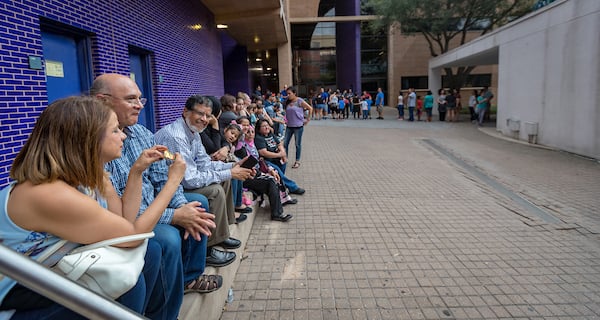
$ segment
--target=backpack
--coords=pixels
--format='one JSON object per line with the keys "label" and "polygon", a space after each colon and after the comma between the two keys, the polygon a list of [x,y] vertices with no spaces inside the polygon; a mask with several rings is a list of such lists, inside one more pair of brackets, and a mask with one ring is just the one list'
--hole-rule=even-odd
{"label": "backpack", "polygon": [[316,103],[319,104],[324,104],[324,101],[321,94],[317,95],[316,99]]}

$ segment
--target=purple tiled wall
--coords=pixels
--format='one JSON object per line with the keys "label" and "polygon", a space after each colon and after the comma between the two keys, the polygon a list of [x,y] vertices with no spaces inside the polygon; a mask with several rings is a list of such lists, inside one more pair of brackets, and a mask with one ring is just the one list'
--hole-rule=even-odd
{"label": "purple tiled wall", "polygon": [[248,69],[247,56],[247,51],[246,47],[241,46],[227,34],[223,32],[221,34],[221,38],[223,57],[223,67],[225,88],[225,92],[235,96],[239,91],[246,92],[251,92],[249,81],[250,77]]}
{"label": "purple tiled wall", "polygon": [[[192,94],[223,95],[224,87],[221,42],[218,32],[214,27],[213,15],[198,1],[177,0],[88,1],[83,0],[37,0],[33,1],[0,1],[0,187],[8,183],[8,174],[12,161],[25,142],[37,118],[47,103],[46,81],[44,71],[28,69],[28,55],[43,57],[39,18],[42,17],[94,33],[92,40],[92,60],[94,76],[108,72],[129,74],[128,45],[151,51],[156,124],[158,129],[175,119],[180,113],[186,98]],[[192,30],[188,26],[200,23],[204,27],[198,31]]]}

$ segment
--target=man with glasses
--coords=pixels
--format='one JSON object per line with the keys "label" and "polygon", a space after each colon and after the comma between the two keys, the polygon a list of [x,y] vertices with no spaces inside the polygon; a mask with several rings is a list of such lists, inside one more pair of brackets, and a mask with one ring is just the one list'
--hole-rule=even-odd
{"label": "man with glasses", "polygon": [[212,101],[206,96],[194,95],[187,99],[180,118],[156,132],[155,138],[158,143],[167,147],[173,152],[180,153],[187,165],[186,172],[182,184],[187,195],[200,194],[208,198],[211,212],[215,213],[217,228],[208,239],[208,254],[215,250],[214,246],[220,246],[226,249],[236,249],[242,244],[239,240],[229,237],[229,225],[236,223],[231,178],[243,181],[254,176],[255,172],[253,170],[240,167],[239,163],[217,161],[213,161],[206,151],[200,135],[206,128],[212,112]]}
{"label": "man with glasses", "polygon": [[[181,187],[171,201],[154,230],[156,236],[149,241],[157,242],[162,247],[161,268],[157,285],[152,290],[146,316],[153,319],[176,319],[183,299],[184,289],[202,293],[216,290],[222,285],[222,277],[217,275],[202,275],[205,269],[207,236],[211,234],[210,228],[214,227],[214,216],[208,212],[208,200],[200,197],[188,203]],[[133,80],[125,76],[117,74],[103,74],[94,80],[89,94],[107,102],[117,115],[119,126],[127,136],[123,143],[122,157],[112,161],[106,165],[106,169],[111,175],[111,181],[120,196],[124,194],[130,169],[142,151],[155,145],[154,135],[137,121],[146,99],[141,98],[141,92]],[[142,198],[139,215],[149,206],[167,181],[168,165],[166,161],[157,161],[145,171],[142,178]],[[232,257],[223,257],[221,263],[227,263]]]}

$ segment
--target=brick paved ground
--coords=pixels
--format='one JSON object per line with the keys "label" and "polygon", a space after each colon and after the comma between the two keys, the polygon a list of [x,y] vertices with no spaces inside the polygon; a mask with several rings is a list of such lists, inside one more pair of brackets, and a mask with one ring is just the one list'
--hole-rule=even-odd
{"label": "brick paved ground", "polygon": [[[288,174],[307,190],[297,205],[285,208],[296,216],[292,222],[285,224],[270,221],[266,212],[258,212],[240,267],[234,281],[234,302],[228,305],[221,319],[589,319],[600,318],[600,164],[571,154],[535,148],[498,139],[484,134],[469,123],[412,123],[394,120],[394,109],[388,108],[385,120],[314,120],[305,130],[301,169],[288,169]],[[548,223],[477,176],[475,172],[483,173],[502,186],[562,221]],[[460,166],[425,142],[425,137],[459,159],[467,166]]]}

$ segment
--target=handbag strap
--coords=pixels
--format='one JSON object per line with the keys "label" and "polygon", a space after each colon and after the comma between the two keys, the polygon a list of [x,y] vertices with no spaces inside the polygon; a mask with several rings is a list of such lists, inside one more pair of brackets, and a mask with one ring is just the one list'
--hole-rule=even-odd
{"label": "handbag strap", "polygon": [[45,250],[36,258],[37,261],[48,267],[54,266],[64,256],[70,253],[78,253],[87,250],[133,241],[141,240],[154,237],[154,232],[150,232],[148,233],[143,233],[109,239],[95,243],[83,246],[77,243],[66,240],[61,240]]}
{"label": "handbag strap", "polygon": [[79,247],[69,253],[73,254],[78,253],[84,251],[95,249],[102,247],[109,246],[134,241],[142,240],[154,237],[154,232],[150,232],[144,233],[120,237],[109,239],[91,244]]}

